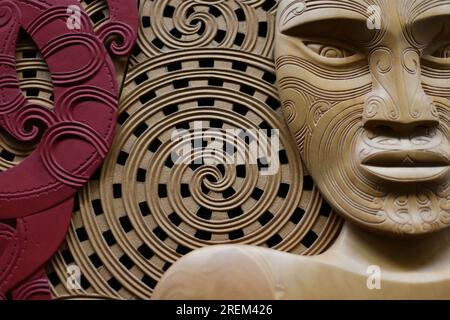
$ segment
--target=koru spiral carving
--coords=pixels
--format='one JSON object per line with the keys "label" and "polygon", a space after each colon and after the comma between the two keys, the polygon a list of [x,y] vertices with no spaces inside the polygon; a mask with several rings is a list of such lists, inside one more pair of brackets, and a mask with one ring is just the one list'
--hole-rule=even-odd
{"label": "koru spiral carving", "polygon": [[[110,8],[110,21],[94,33],[89,18],[78,2],[69,0],[1,0],[0,8],[0,127],[17,141],[27,143],[40,142],[35,151],[15,167],[0,173],[0,240],[0,298],[25,299],[50,298],[48,282],[43,269],[44,264],[56,251],[63,240],[70,222],[75,194],[99,167],[112,144],[117,116],[118,92],[113,65],[104,45],[106,41],[112,53],[123,56],[128,54],[132,48],[137,34],[137,6],[131,5],[130,1],[108,1]],[[37,103],[30,103],[22,93],[16,73],[16,44],[21,27],[34,41],[48,65],[53,83],[53,110]],[[68,7],[76,4],[80,10],[80,27],[71,29],[67,27]]]}
{"label": "koru spiral carving", "polygon": [[[269,247],[297,254],[311,255],[323,252],[334,239],[341,227],[341,220],[322,198],[310,176],[305,170],[284,122],[276,88],[273,54],[277,0],[247,0],[205,1],[201,0],[140,0],[139,38],[132,52],[123,87],[117,121],[118,127],[113,145],[101,169],[96,172],[75,199],[72,220],[66,239],[46,269],[54,297],[59,299],[92,298],[124,299],[129,298],[150,298],[157,283],[171,265],[191,250],[215,244],[243,243]],[[171,148],[183,145],[171,141],[171,134],[175,129],[192,130],[199,121],[205,129],[221,130],[243,128],[258,129],[280,129],[280,170],[274,176],[262,176],[263,164],[244,163],[240,165],[171,165]],[[47,105],[52,103],[52,85],[46,65],[33,44],[23,37],[17,48],[17,70],[22,90],[30,101]],[[0,133],[0,168],[5,169],[18,164],[28,155],[34,144],[18,144]],[[97,33],[109,19],[110,11],[105,0],[83,1],[81,2]],[[75,264],[81,270],[80,289],[67,287],[67,269]],[[239,140],[239,146],[252,145],[251,139]],[[189,142],[194,143],[197,139],[191,135]]]}

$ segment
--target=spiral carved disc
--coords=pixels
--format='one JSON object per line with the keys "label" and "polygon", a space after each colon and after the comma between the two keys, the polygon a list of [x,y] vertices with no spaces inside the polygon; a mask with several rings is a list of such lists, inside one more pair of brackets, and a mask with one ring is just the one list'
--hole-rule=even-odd
{"label": "spiral carved disc", "polygon": [[[276,1],[251,0],[233,1],[179,1],[155,0],[140,2],[141,28],[140,39],[132,57],[122,92],[118,130],[112,150],[102,168],[79,194],[74,211],[72,224],[66,241],[47,269],[54,296],[61,299],[102,297],[115,299],[128,298],[150,298],[154,288],[164,272],[180,257],[197,248],[215,244],[242,243],[267,247],[299,254],[318,254],[332,242],[342,223],[322,199],[308,174],[304,171],[295,143],[288,132],[282,116],[276,89],[272,54],[274,19]],[[280,167],[272,176],[262,174],[267,168],[262,154],[252,161],[248,158],[242,163],[205,161],[204,152],[216,137],[231,129],[265,130],[270,136],[272,128],[278,130],[280,147],[276,154]],[[24,42],[18,49],[18,71],[27,97],[51,104],[52,85],[46,66],[31,43]],[[32,150],[33,146],[19,147],[7,137],[0,135],[0,168],[7,168],[17,163]],[[107,6],[101,1],[92,1],[86,8],[92,20],[99,25],[108,17]],[[255,144],[256,136],[238,137],[234,142],[236,147],[232,153],[224,153],[224,157],[238,157]],[[81,289],[75,290],[67,288],[67,268],[76,264],[81,270]],[[180,150],[186,142],[192,146],[192,163],[174,163],[172,151]],[[183,141],[171,139],[174,130],[185,130]],[[236,36],[239,32],[249,39],[236,43]],[[198,130],[200,126],[205,138],[198,144]],[[218,34],[224,35],[222,41],[213,40]],[[215,160],[212,153],[208,160]]]}

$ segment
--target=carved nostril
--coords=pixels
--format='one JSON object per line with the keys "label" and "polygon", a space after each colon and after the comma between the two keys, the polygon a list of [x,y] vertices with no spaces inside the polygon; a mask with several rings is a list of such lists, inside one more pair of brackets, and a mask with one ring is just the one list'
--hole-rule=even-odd
{"label": "carved nostril", "polygon": [[413,121],[396,121],[377,118],[379,119],[366,119],[363,123],[364,128],[376,133],[389,136],[395,136],[400,134],[402,135],[406,134],[407,135],[433,131],[439,124],[438,119],[429,118],[425,119],[417,119]]}
{"label": "carved nostril", "polygon": [[381,81],[375,81],[373,91],[366,96],[363,115],[363,124],[365,128],[370,129],[381,127],[389,127],[392,132],[399,133],[412,133],[419,127],[436,128],[440,123],[440,116],[432,97],[428,96],[423,89],[418,79],[411,80],[407,83],[399,83],[399,79],[394,78],[382,85]]}
{"label": "carved nostril", "polygon": [[403,133],[412,133],[419,128],[435,128],[440,124],[439,115],[433,102],[428,97],[424,96],[421,100],[422,101],[411,104],[399,104],[395,103],[390,99],[382,98],[381,96],[373,95],[367,99],[363,116],[363,126],[368,129],[384,128],[386,132],[389,128],[390,133],[398,132]]}
{"label": "carved nostril", "polygon": [[426,111],[424,111],[417,113],[411,113],[405,114],[405,112],[401,112],[396,118],[385,112],[380,112],[367,116],[367,111],[363,117],[363,126],[368,129],[372,129],[381,127],[386,128],[394,132],[410,132],[415,130],[420,127],[429,128],[436,128],[440,123],[439,118],[435,113]]}
{"label": "carved nostril", "polygon": [[366,129],[370,129],[368,131],[368,137],[371,138],[375,138],[381,136],[395,136],[395,131],[390,127],[385,125],[379,124],[381,125],[365,126]]}

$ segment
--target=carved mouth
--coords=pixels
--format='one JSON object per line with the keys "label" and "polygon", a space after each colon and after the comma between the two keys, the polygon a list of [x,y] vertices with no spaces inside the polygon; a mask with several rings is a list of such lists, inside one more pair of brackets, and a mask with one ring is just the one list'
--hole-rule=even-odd
{"label": "carved mouth", "polygon": [[435,180],[445,175],[450,170],[450,160],[445,156],[439,153],[428,151],[420,151],[416,150],[410,151],[403,150],[401,151],[378,152],[367,157],[362,160],[362,164],[363,168],[381,179],[397,182],[419,182]]}

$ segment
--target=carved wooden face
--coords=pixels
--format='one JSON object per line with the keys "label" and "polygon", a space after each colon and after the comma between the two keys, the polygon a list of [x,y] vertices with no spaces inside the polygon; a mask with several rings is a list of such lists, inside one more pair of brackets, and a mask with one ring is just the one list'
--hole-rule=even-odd
{"label": "carved wooden face", "polygon": [[419,234],[432,232],[447,227],[450,223],[450,0],[338,0],[334,1],[300,0],[287,0],[280,3],[277,25],[276,62],[279,88],[286,119],[296,140],[306,166],[325,197],[339,213],[349,220],[369,229],[396,234]]}

